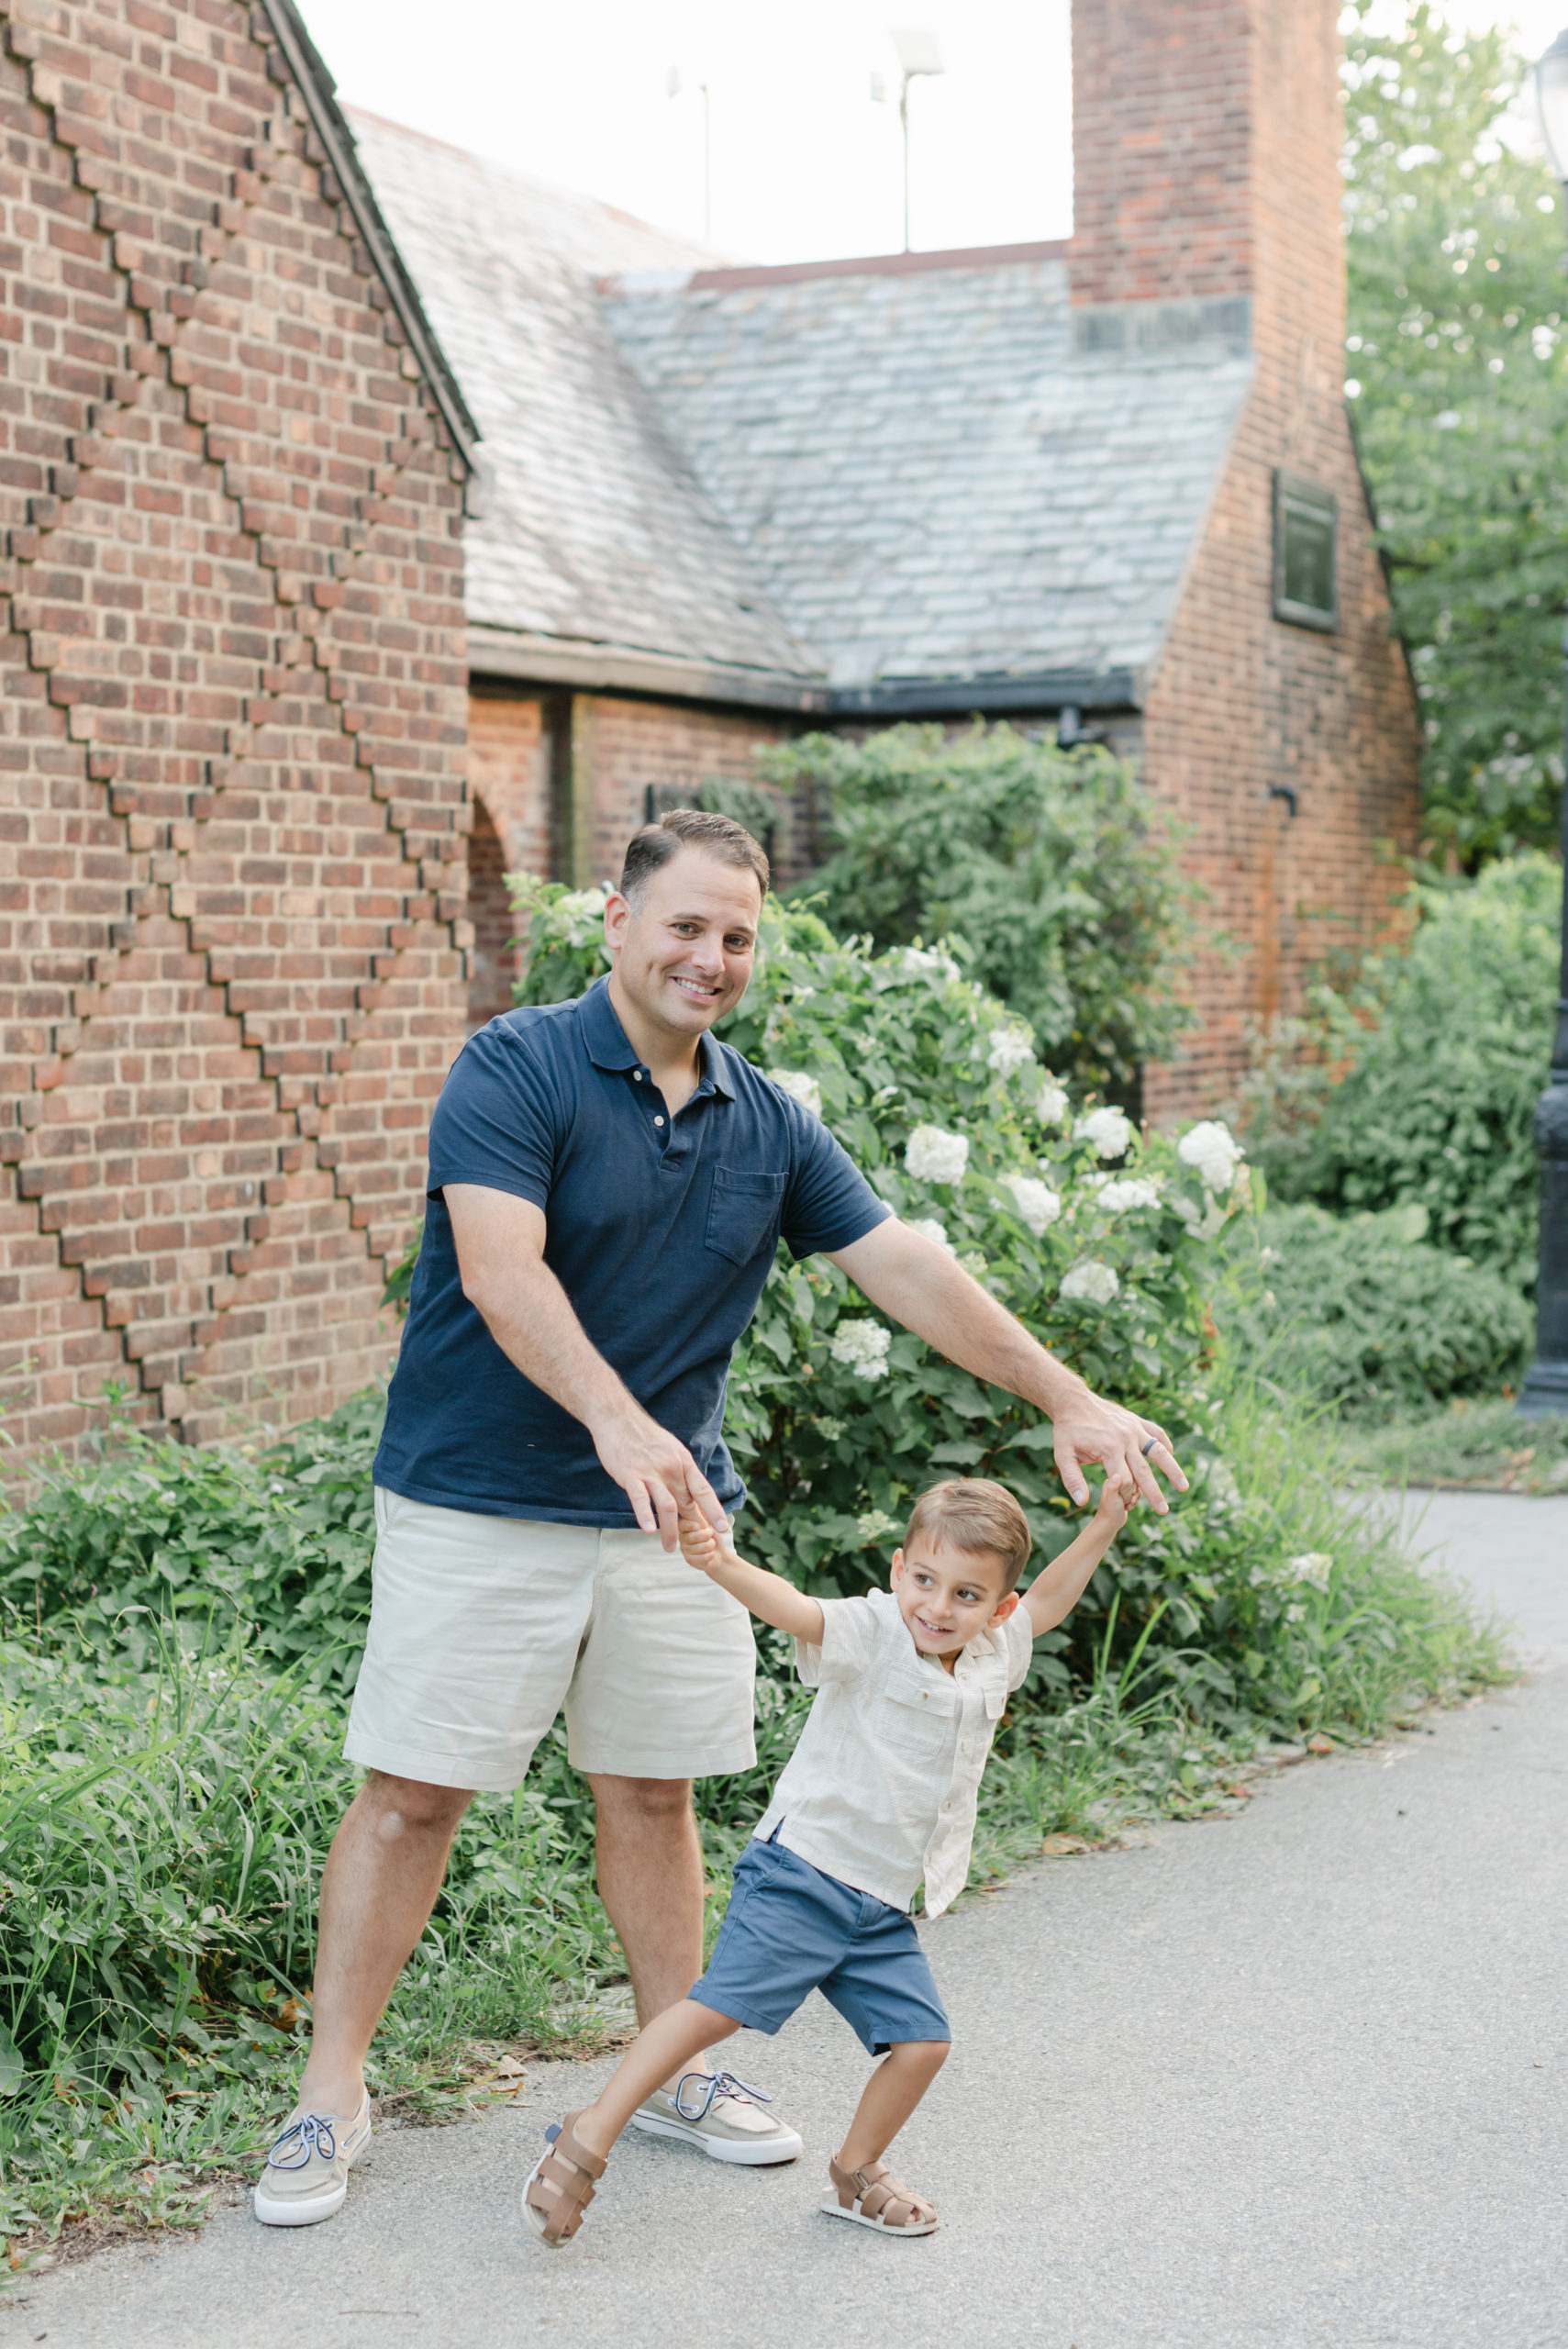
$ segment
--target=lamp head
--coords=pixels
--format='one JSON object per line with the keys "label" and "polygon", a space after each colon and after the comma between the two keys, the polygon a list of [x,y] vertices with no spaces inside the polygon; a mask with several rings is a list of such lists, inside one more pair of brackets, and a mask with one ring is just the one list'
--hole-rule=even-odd
{"label": "lamp head", "polygon": [[1563,30],[1538,61],[1534,69],[1536,96],[1549,161],[1556,178],[1568,182],[1568,29]]}
{"label": "lamp head", "polygon": [[890,35],[906,81],[920,75],[933,76],[942,74],[944,70],[939,43],[934,34],[926,29],[894,29]]}

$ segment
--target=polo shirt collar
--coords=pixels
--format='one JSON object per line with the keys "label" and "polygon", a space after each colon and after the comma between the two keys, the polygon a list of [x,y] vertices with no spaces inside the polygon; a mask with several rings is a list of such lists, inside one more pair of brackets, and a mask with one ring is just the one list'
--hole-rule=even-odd
{"label": "polo shirt collar", "polygon": [[[626,1035],[608,995],[608,975],[599,978],[580,1000],[579,1020],[586,1049],[594,1065],[607,1072],[625,1073],[641,1065]],[[731,1100],[735,1096],[724,1068],[722,1053],[710,1037],[704,1033],[698,1040],[699,1081],[697,1094],[716,1094]]]}

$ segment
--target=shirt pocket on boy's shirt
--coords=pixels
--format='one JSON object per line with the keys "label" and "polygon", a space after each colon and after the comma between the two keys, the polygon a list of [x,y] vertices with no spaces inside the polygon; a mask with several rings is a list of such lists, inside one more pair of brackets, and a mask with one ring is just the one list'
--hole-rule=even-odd
{"label": "shirt pocket on boy's shirt", "polygon": [[877,1694],[871,1714],[870,1727],[873,1740],[935,1762],[943,1751],[956,1701],[951,1687],[935,1685],[916,1675],[891,1674]]}

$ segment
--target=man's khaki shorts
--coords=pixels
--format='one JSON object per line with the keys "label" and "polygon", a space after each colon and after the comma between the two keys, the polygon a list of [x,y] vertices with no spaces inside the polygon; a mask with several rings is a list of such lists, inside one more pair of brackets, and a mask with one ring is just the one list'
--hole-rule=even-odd
{"label": "man's khaki shorts", "polygon": [[752,1765],[755,1645],[745,1608],[646,1533],[473,1514],[415,1501],[377,1486],[372,1620],[344,1746],[349,1760],[420,1783],[506,1793],[522,1783],[535,1748],[564,1704],[572,1764],[584,1772],[659,1779],[731,1773]]}

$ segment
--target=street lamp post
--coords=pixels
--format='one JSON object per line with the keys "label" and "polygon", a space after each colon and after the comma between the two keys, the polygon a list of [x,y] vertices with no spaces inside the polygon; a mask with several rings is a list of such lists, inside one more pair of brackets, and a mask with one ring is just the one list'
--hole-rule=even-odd
{"label": "street lamp post", "polygon": [[[1568,768],[1565,764],[1562,807],[1564,896],[1560,985],[1549,1083],[1537,1106],[1534,1128],[1540,1161],[1540,1248],[1536,1353],[1520,1397],[1519,1410],[1529,1419],[1568,1414]],[[1536,91],[1548,156],[1568,202],[1568,30],[1562,32],[1535,68]],[[1568,675],[1568,634],[1564,637],[1565,672]]]}

